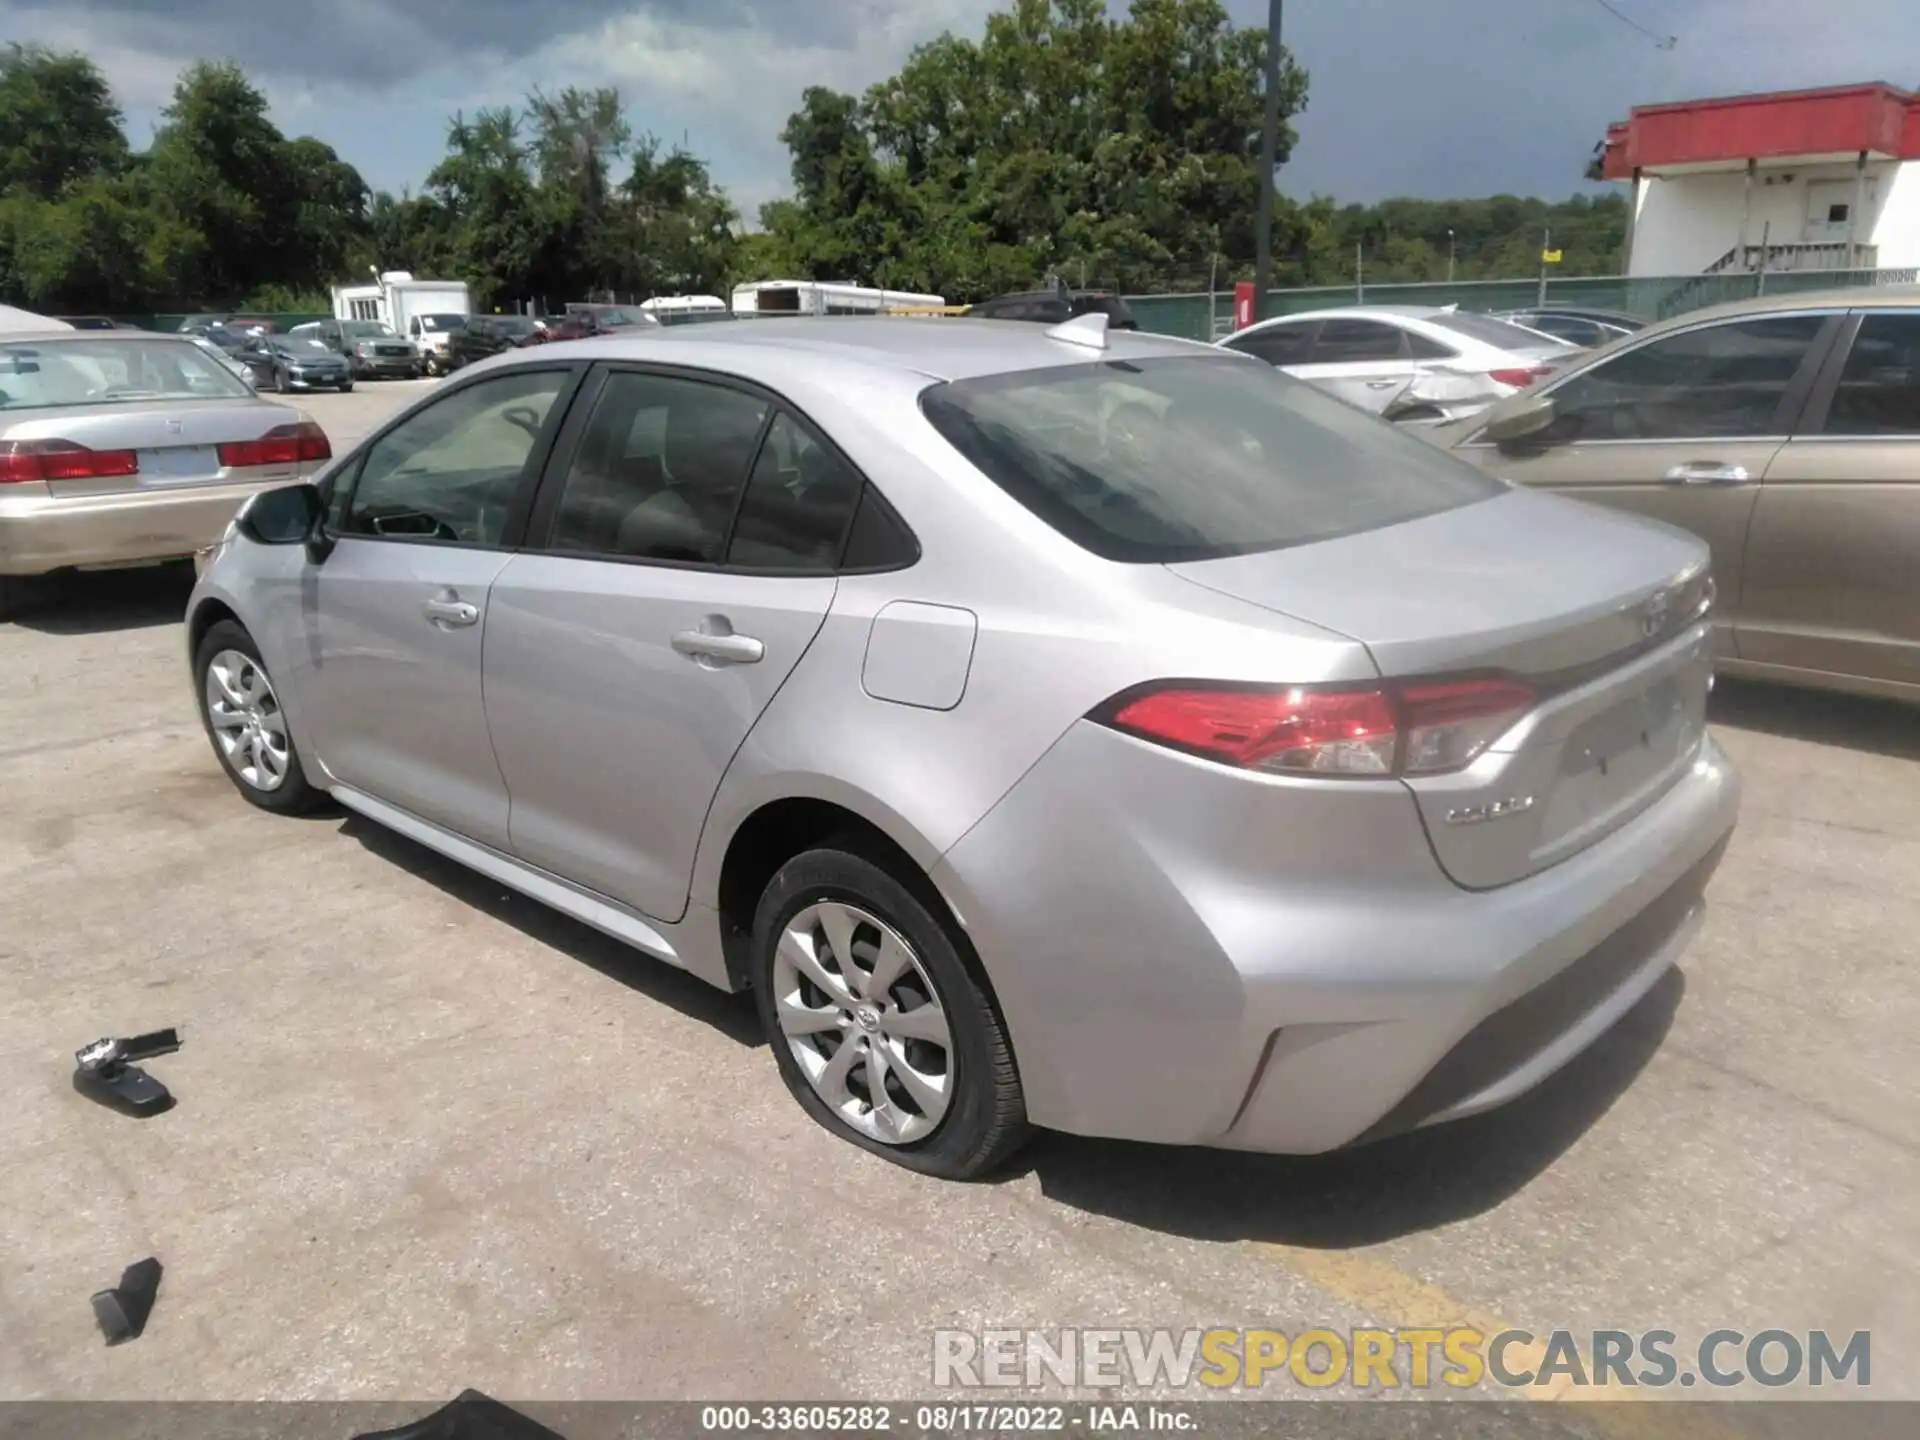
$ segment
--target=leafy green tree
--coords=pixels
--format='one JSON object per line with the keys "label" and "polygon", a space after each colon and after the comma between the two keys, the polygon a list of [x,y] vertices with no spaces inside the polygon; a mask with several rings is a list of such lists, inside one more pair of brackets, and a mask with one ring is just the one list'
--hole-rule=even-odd
{"label": "leafy green tree", "polygon": [[43,200],[55,200],[67,183],[92,176],[113,174],[125,165],[128,152],[122,116],[103,74],[89,58],[76,54],[56,54],[41,47],[9,44],[0,50],[0,192],[25,192]]}
{"label": "leafy green tree", "polygon": [[[1113,18],[1103,0],[1019,0],[990,19],[979,42],[947,35],[917,49],[898,74],[872,87],[862,99],[810,89],[781,136],[792,152],[795,206],[761,218],[809,277],[903,277],[961,299],[1038,281],[1049,273],[1127,289],[1204,286],[1218,259],[1232,266],[1250,262],[1254,246],[1252,208],[1263,118],[1264,30],[1234,26],[1219,0],[1137,0],[1124,20]],[[1306,76],[1285,56],[1281,59],[1281,110],[1289,117],[1304,104]],[[1294,139],[1290,127],[1281,136],[1283,156]]]}

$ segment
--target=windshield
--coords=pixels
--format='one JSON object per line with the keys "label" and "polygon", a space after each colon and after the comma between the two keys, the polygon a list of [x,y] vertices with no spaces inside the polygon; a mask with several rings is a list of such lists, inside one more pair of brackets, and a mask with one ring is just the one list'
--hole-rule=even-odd
{"label": "windshield", "polygon": [[1508,351],[1530,351],[1554,347],[1554,339],[1520,325],[1488,315],[1463,312],[1444,312],[1421,317],[1430,323],[1489,345]]}
{"label": "windshield", "polygon": [[611,308],[588,311],[580,317],[584,319],[590,319],[603,328],[614,328],[634,325],[640,323],[630,314],[622,310]]}
{"label": "windshield", "polygon": [[175,340],[110,338],[101,332],[76,332],[90,337],[84,340],[0,345],[0,409],[82,407],[128,400],[250,397],[252,393],[224,364],[193,343]]}
{"label": "windshield", "polygon": [[491,324],[496,333],[506,336],[524,336],[537,332],[538,326],[529,318],[518,316],[499,316],[492,319]]}
{"label": "windshield", "polygon": [[938,384],[921,394],[922,411],[939,432],[986,475],[1055,529],[1102,558],[1131,563],[1175,563],[1287,547],[1402,523],[1503,493],[1502,483],[1420,439],[1261,363],[1223,356],[1077,365]]}
{"label": "windshield", "polygon": [[468,319],[465,315],[455,314],[434,314],[419,316],[419,325],[423,331],[461,331],[467,328]]}
{"label": "windshield", "polygon": [[353,339],[378,338],[397,338],[394,329],[384,322],[368,321],[342,321],[342,334]]}
{"label": "windshield", "polygon": [[305,337],[293,337],[284,339],[277,339],[272,342],[273,348],[282,354],[298,358],[310,358],[331,357],[333,353],[328,347],[316,340]]}

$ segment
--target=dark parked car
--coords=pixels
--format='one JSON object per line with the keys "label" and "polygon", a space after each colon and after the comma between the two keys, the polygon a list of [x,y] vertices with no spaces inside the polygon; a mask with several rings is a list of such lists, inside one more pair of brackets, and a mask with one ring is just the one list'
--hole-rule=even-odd
{"label": "dark parked car", "polygon": [[354,378],[390,377],[395,378],[418,378],[422,369],[419,354],[411,342],[397,334],[391,326],[382,321],[333,319],[320,322],[316,337],[329,349],[346,357]]}
{"label": "dark parked car", "polygon": [[547,338],[540,326],[532,317],[520,315],[475,315],[467,318],[464,328],[451,333],[447,347],[448,366],[453,369],[523,345],[542,343]]}
{"label": "dark parked car", "polygon": [[1000,296],[969,307],[963,314],[971,318],[1027,321],[1056,324],[1091,313],[1102,313],[1108,316],[1109,328],[1116,330],[1139,330],[1137,322],[1120,296],[1105,291],[1056,288]]}
{"label": "dark parked car", "polygon": [[250,368],[258,390],[284,392],[328,388],[348,393],[353,387],[353,378],[348,360],[317,340],[304,337],[269,335],[248,337],[238,352],[238,358]]}
{"label": "dark parked car", "polygon": [[68,325],[78,330],[113,330],[120,327],[108,316],[71,316],[55,317],[63,320]]}
{"label": "dark parked car", "polygon": [[567,313],[549,326],[547,339],[556,341],[600,336],[629,334],[637,329],[656,327],[661,323],[651,314],[619,306],[582,304],[569,306]]}

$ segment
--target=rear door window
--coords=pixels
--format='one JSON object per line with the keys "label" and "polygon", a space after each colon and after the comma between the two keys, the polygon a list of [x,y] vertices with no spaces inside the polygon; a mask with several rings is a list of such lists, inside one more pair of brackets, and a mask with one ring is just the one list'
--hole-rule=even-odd
{"label": "rear door window", "polygon": [[1303,322],[1298,324],[1280,325],[1231,338],[1226,343],[1226,347],[1260,358],[1275,366],[1305,364],[1312,352],[1314,322]]}
{"label": "rear door window", "polygon": [[1440,449],[1270,367],[1250,366],[1230,355],[1067,366],[934,385],[921,394],[922,411],[941,434],[986,475],[1051,527],[1098,556],[1127,563],[1176,563],[1291,546],[1396,524],[1506,493],[1502,483]]}
{"label": "rear door window", "polygon": [[1401,359],[1407,356],[1405,332],[1396,327],[1377,321],[1354,319],[1330,319],[1322,322],[1313,350],[1312,363],[1321,364],[1375,362]]}
{"label": "rear door window", "polygon": [[722,560],[730,525],[770,408],[766,399],[724,385],[666,375],[618,371],[607,377],[567,471],[552,525],[548,548],[576,554],[671,562],[715,564]]}
{"label": "rear door window", "polygon": [[1920,311],[1869,312],[1863,320],[1843,368],[1820,433],[1835,436],[1920,436]]}

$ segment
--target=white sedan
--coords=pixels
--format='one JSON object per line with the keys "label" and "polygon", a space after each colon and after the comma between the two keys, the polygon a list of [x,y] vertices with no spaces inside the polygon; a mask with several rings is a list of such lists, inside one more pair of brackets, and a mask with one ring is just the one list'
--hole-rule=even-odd
{"label": "white sedan", "polygon": [[1257,323],[1216,342],[1221,347],[1254,355],[1363,409],[1395,419],[1454,419],[1533,384],[1584,351],[1556,338],[1494,317],[1445,307],[1380,305],[1329,309],[1286,315]]}

